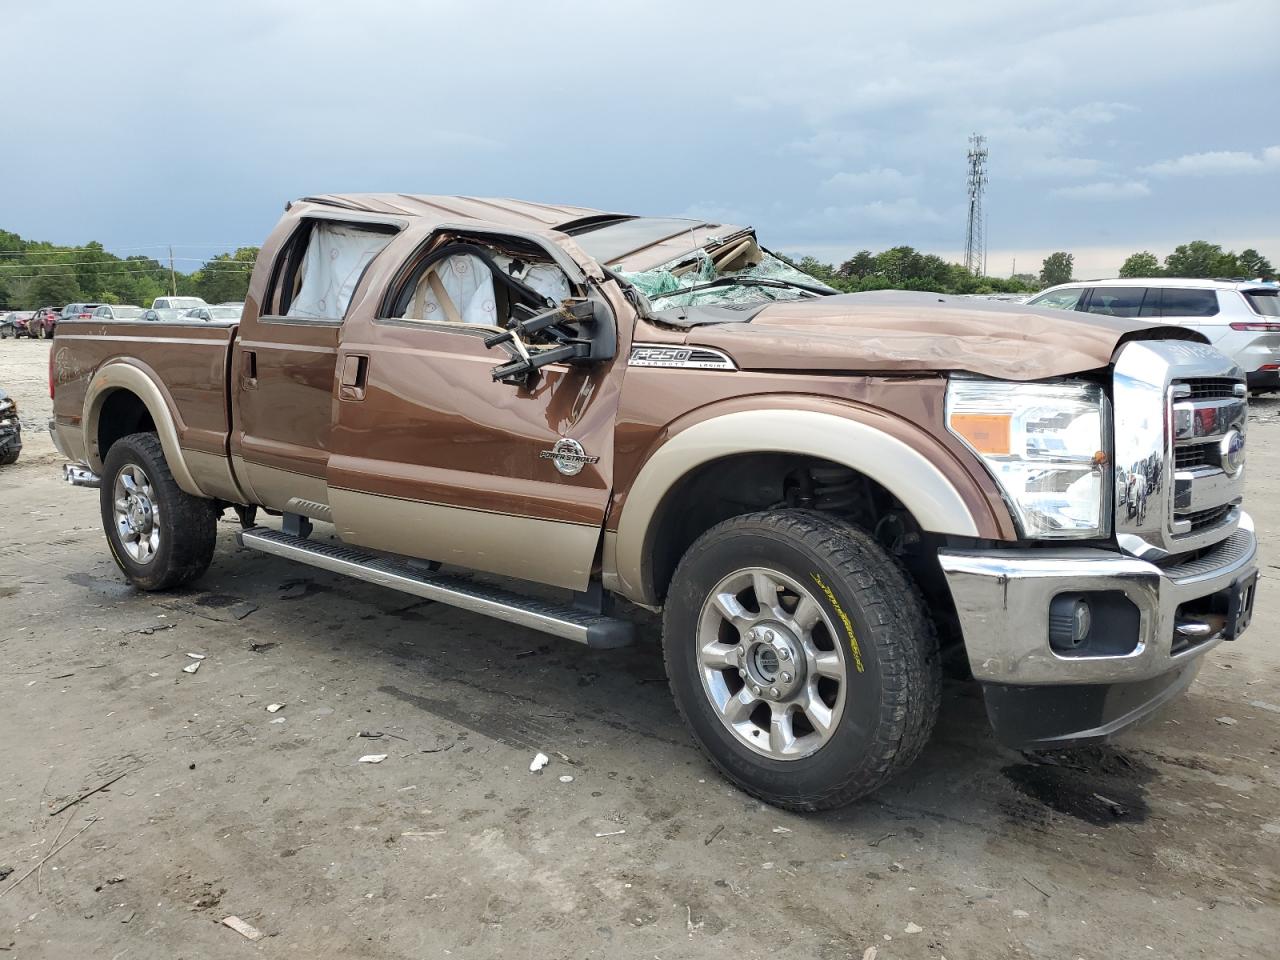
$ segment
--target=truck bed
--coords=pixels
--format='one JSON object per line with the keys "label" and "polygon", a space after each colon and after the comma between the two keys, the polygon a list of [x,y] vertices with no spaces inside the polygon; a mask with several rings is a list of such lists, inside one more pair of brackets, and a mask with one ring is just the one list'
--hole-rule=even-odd
{"label": "truck bed", "polygon": [[92,415],[85,402],[94,379],[120,376],[119,366],[133,367],[153,383],[173,418],[178,443],[184,454],[226,460],[230,418],[228,391],[231,348],[239,324],[198,321],[145,322],[87,320],[67,320],[59,324],[50,358],[50,381],[53,394],[55,443],[70,458],[99,468],[96,437],[85,433],[85,418]]}

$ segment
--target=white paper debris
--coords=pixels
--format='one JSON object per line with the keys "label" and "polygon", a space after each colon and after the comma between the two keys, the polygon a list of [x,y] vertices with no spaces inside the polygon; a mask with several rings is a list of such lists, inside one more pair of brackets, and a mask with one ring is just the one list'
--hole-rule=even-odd
{"label": "white paper debris", "polygon": [[574,778],[572,775],[563,775],[559,777],[559,782],[564,783],[568,783],[573,782]]}
{"label": "white paper debris", "polygon": [[199,669],[201,662],[197,660],[183,667],[182,672],[193,674]]}
{"label": "white paper debris", "polygon": [[269,721],[270,724],[282,724],[286,722],[286,718],[281,717]]}
{"label": "white paper debris", "polygon": [[380,763],[386,759],[388,755],[386,754],[370,754],[359,757],[358,763]]}
{"label": "white paper debris", "polygon": [[1225,725],[1236,725],[1237,721],[1233,718],[1229,716],[1223,716],[1216,718],[1216,722]]}
{"label": "white paper debris", "polygon": [[791,829],[779,826],[777,826],[772,829],[772,833],[779,834],[788,834],[792,832]]}
{"label": "white paper debris", "polygon": [[613,831],[596,833],[595,838],[602,838],[622,835],[627,832],[623,829]]}
{"label": "white paper debris", "polygon": [[1016,918],[1026,918],[1030,917],[1030,913],[1024,910],[1018,909],[1012,910],[1012,916]]}
{"label": "white paper debris", "polygon": [[285,704],[281,703],[271,703],[266,708],[267,712],[271,713],[275,713],[284,708]]}
{"label": "white paper debris", "polygon": [[549,758],[546,754],[539,752],[536,755],[530,765],[529,770],[534,773],[540,772],[543,768],[547,766],[549,762]]}
{"label": "white paper debris", "polygon": [[201,661],[206,658],[204,654],[189,652],[185,655],[189,658],[197,661]]}
{"label": "white paper debris", "polygon": [[908,922],[903,931],[908,934],[918,934],[923,932],[923,927],[913,922]]}
{"label": "white paper debris", "polygon": [[877,948],[874,945],[866,949],[861,960],[876,960],[878,952]]}
{"label": "white paper debris", "polygon": [[221,922],[247,939],[254,941],[260,940],[264,935],[263,933],[248,923],[233,915],[224,918]]}

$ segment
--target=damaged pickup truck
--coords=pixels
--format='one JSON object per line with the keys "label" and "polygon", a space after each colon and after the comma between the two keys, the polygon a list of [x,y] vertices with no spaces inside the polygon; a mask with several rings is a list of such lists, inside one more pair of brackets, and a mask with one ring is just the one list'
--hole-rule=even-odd
{"label": "damaged pickup truck", "polygon": [[[877,788],[917,758],[939,713],[941,659],[953,654],[981,685],[996,736],[1017,748],[1044,749],[1105,740],[1187,688],[1207,651],[1242,634],[1250,619],[1256,580],[1254,527],[1242,507],[1246,402],[1243,372],[1187,328],[912,293],[839,295],[761,247],[751,228],[501,200],[393,195],[323,195],[292,203],[262,249],[239,323],[63,320],[51,359],[55,437],[72,482],[98,487],[107,542],[125,576],[143,590],[165,590],[202,575],[215,548],[217,516],[230,507],[239,513],[243,546],[606,649],[629,643],[633,632],[618,599],[663,612],[662,648],[675,703],[701,747],[731,781],[772,804],[803,811],[842,805]],[[526,581],[530,589],[457,574],[452,568]]]}

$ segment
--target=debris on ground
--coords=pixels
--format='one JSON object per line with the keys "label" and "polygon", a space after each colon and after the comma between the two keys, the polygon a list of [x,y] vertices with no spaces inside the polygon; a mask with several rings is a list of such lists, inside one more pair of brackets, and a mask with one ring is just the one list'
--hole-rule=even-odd
{"label": "debris on ground", "polygon": [[206,659],[206,655],[199,653],[191,652],[187,652],[186,655],[189,658],[193,660],[200,661]]}
{"label": "debris on ground", "polygon": [[1237,725],[1237,720],[1229,716],[1222,716],[1215,719],[1217,723],[1225,725]]}
{"label": "debris on ground", "polygon": [[0,866],[0,881],[6,879],[14,872],[14,868],[9,866]]}
{"label": "debris on ground", "polygon": [[877,947],[871,946],[866,949],[861,960],[876,960],[878,953]]}
{"label": "debris on ground", "polygon": [[772,833],[779,834],[788,834],[793,831],[789,828],[777,826],[772,829]]}
{"label": "debris on ground", "polygon": [[232,915],[224,918],[221,923],[251,941],[261,940],[264,934],[256,928],[236,916]]}
{"label": "debris on ground", "polygon": [[196,673],[202,662],[197,660],[183,667],[182,672],[190,674]]}
{"label": "debris on ground", "polygon": [[120,922],[124,924],[130,923],[132,919],[136,916],[136,911],[131,911],[127,914],[121,918]]}
{"label": "debris on ground", "polygon": [[605,832],[599,832],[595,834],[595,838],[604,838],[622,835],[626,833],[625,829],[620,829],[620,830]]}
{"label": "debris on ground", "polygon": [[1117,817],[1121,817],[1126,813],[1126,808],[1118,802],[1094,792],[1093,796],[1107,807],[1113,816]]}
{"label": "debris on ground", "polygon": [[535,755],[529,767],[530,772],[537,773],[549,764],[550,758],[545,754],[540,752]]}
{"label": "debris on ground", "polygon": [[923,932],[923,927],[913,922],[908,922],[904,929],[905,934],[918,934]]}
{"label": "debris on ground", "polygon": [[67,809],[96,794],[107,789],[112,785],[128,775],[130,771],[126,771],[96,787],[81,794],[60,806],[49,814],[50,817],[56,816]]}
{"label": "debris on ground", "polygon": [[276,642],[250,642],[248,648],[250,652],[259,653],[264,653],[278,646]]}
{"label": "debris on ground", "polygon": [[280,703],[273,703],[266,706],[266,711],[273,714],[284,708],[286,704]]}
{"label": "debris on ground", "polygon": [[722,824],[716,826],[704,840],[704,845],[710,845],[724,829],[724,825]]}
{"label": "debris on ground", "polygon": [[286,722],[286,718],[281,717],[268,721],[272,724],[282,724]]}
{"label": "debris on ground", "polygon": [[572,775],[563,775],[559,777],[559,782],[564,783],[568,783],[573,782],[574,778]]}
{"label": "debris on ground", "polygon": [[387,758],[388,754],[370,754],[359,757],[358,763],[381,763]]}
{"label": "debris on ground", "polygon": [[385,734],[381,731],[360,731],[356,736],[360,738],[375,739],[382,738]]}

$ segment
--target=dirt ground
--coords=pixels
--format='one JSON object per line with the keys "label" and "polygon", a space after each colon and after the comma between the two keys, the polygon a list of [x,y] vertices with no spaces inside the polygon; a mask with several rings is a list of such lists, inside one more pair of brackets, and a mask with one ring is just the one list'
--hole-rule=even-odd
{"label": "dirt ground", "polygon": [[[0,382],[19,399],[28,442],[18,466],[0,469],[0,732],[0,875],[0,954],[24,958],[427,957],[691,957],[878,958],[1257,958],[1275,955],[1280,921],[1280,596],[1276,542],[1263,536],[1260,604],[1249,634],[1211,654],[1191,692],[1112,746],[1041,764],[995,745],[975,688],[949,685],[935,741],[914,769],[874,797],[834,814],[800,817],[762,806],[726,785],[694,749],[671,707],[651,622],[635,649],[601,652],[235,548],[233,523],[223,523],[215,564],[196,586],[178,594],[144,595],[126,585],[104,546],[95,492],[64,486],[48,435],[47,342],[0,341]],[[1251,509],[1264,533],[1280,524],[1280,401],[1256,402],[1249,444]],[[234,914],[265,934],[254,943],[220,923]],[[58,814],[59,806],[111,780],[111,785]],[[552,758],[540,775],[528,770],[538,750]],[[382,764],[357,763],[362,754],[386,754]],[[18,884],[59,843],[58,854]]]}

